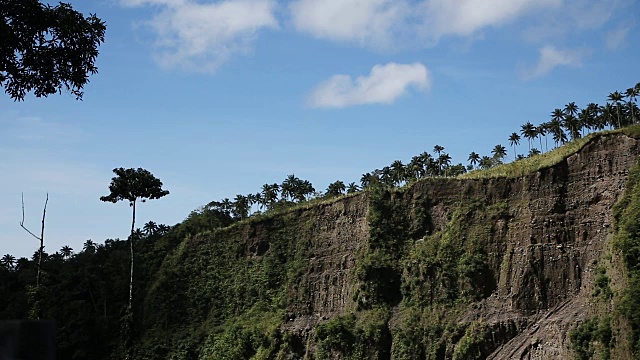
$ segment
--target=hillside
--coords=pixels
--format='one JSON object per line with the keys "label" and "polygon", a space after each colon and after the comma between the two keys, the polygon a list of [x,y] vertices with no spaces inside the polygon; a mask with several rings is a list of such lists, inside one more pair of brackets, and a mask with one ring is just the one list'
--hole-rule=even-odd
{"label": "hillside", "polygon": [[227,227],[187,236],[174,251],[166,257],[140,306],[134,341],[136,359],[283,359],[314,358],[375,359],[586,358],[590,355],[615,358],[631,358],[636,326],[625,317],[624,294],[628,294],[629,258],[624,247],[611,247],[615,236],[614,208],[620,222],[625,210],[614,205],[624,198],[628,206],[633,193],[623,194],[640,155],[640,145],[631,131],[596,134],[527,174],[516,176],[477,175],[470,179],[435,178],[421,181],[398,190],[378,189],[321,203],[255,218]]}

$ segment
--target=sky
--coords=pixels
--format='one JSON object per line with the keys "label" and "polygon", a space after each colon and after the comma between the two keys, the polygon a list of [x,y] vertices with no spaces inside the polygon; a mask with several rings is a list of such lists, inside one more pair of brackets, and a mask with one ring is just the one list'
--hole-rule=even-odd
{"label": "sky", "polygon": [[6,94],[0,96],[0,254],[29,257],[38,249],[38,241],[20,228],[22,192],[25,206],[25,226],[38,233],[45,199],[48,194],[44,249],[51,253],[68,244],[78,253],[86,240],[127,239],[132,211],[126,203],[103,203],[98,198],[107,194],[114,167],[144,167],[161,180],[171,195],[137,207],[137,226],[150,220],[171,226],[185,219],[191,211],[211,201],[259,191],[264,183],[281,183],[289,173],[310,181],[321,192],[333,181],[358,182],[362,174],[432,149],[437,144],[445,147],[455,163],[465,162],[471,150],[486,155],[497,144],[505,145],[512,156],[507,137],[527,121],[537,124],[549,120],[551,111],[573,101],[581,107],[590,102],[604,103],[609,92],[626,90],[640,81],[639,3],[631,0],[230,0],[72,0],[69,4],[86,15],[94,13],[107,23],[106,38],[97,61],[99,73],[91,77],[82,101],[67,93],[15,102]]}

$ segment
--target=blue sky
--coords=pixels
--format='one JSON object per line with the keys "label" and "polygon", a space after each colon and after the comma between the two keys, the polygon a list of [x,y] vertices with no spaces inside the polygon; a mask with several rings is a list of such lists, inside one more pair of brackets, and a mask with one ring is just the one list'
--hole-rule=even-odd
{"label": "blue sky", "polygon": [[262,184],[282,181],[289,173],[312,182],[319,191],[335,180],[359,181],[361,174],[433,149],[435,143],[444,146],[456,162],[465,162],[471,150],[486,155],[497,144],[508,146],[507,136],[528,121],[536,124],[548,120],[552,110],[574,100],[580,107],[590,102],[604,103],[608,94],[640,83],[639,3],[629,0],[301,0],[281,1],[257,0],[77,0],[70,3],[85,14],[95,13],[107,23],[107,34],[98,59],[99,74],[92,76],[82,102],[67,93],[15,103],[6,94],[0,98],[0,254],[31,256],[39,244],[18,226],[21,218],[20,193],[25,192],[26,225],[36,232],[47,190],[49,194],[45,250],[52,252],[67,244],[79,251],[86,239],[127,238],[130,218],[129,205],[99,202],[99,196],[106,195],[114,167],[144,167],[161,179],[171,195],[139,206],[138,225],[150,220],[171,225],[181,221],[194,209],[213,200],[259,191]]}

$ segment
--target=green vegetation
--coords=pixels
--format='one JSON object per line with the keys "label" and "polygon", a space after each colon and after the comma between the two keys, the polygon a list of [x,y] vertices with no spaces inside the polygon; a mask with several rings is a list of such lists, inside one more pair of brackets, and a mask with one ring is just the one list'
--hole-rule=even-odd
{"label": "green vegetation", "polygon": [[618,310],[627,320],[631,327],[631,338],[635,353],[636,359],[640,359],[640,304],[638,300],[640,296],[640,163],[631,171],[624,195],[614,208],[615,229],[616,233],[614,245],[622,254],[628,277],[628,285],[623,291]]}
{"label": "green vegetation", "polygon": [[602,319],[596,318],[587,319],[568,334],[571,340],[572,347],[578,360],[583,360],[595,359],[606,360],[610,359],[611,354],[612,340],[611,317],[606,317]]}

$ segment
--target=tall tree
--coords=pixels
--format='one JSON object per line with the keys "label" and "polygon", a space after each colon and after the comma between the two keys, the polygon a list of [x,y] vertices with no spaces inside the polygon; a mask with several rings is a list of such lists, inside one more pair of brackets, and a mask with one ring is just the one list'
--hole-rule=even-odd
{"label": "tall tree", "polygon": [[535,138],[537,133],[536,128],[531,122],[528,122],[521,126],[521,132],[522,136],[528,140],[529,146],[529,151],[531,148],[531,140]]}
{"label": "tall tree", "polygon": [[68,245],[66,245],[61,248],[60,252],[63,256],[63,257],[67,259],[71,257],[73,254],[73,249]]}
{"label": "tall tree", "polygon": [[404,164],[399,160],[395,160],[391,165],[391,169],[392,173],[391,175],[393,183],[396,186],[400,185],[401,183],[405,181],[406,175],[406,170]]}
{"label": "tall tree", "polygon": [[468,158],[468,161],[471,166],[474,167],[479,163],[481,159],[480,155],[474,152],[471,152]]}
{"label": "tall tree", "polygon": [[98,55],[98,46],[103,42],[106,27],[103,21],[94,15],[86,17],[72,8],[69,4],[61,3],[57,6],[45,5],[36,0],[3,0],[0,4],[0,45],[0,84],[14,101],[24,100],[26,94],[32,91],[37,98],[60,92],[64,89],[68,91],[79,99],[83,96],[83,88],[89,81],[88,76],[97,73],[95,62]]}
{"label": "tall tree", "polygon": [[636,103],[636,99],[640,94],[640,87],[636,86],[630,88],[626,90],[625,95],[628,100],[627,103],[631,111],[631,123],[636,123],[636,114],[634,110],[635,110],[633,105]]}
{"label": "tall tree", "polygon": [[513,148],[514,150],[514,160],[516,159],[517,153],[516,149],[516,145],[519,145],[520,137],[516,132],[514,132],[510,135],[509,140],[510,144]]}
{"label": "tall tree", "polygon": [[109,186],[110,194],[105,196],[100,197],[100,201],[115,203],[122,201],[128,201],[132,211],[132,220],[129,240],[130,244],[130,270],[129,297],[128,310],[132,311],[134,268],[134,237],[136,210],[136,205],[138,200],[144,203],[149,199],[159,199],[169,194],[169,191],[162,189],[162,182],[147,170],[140,168],[136,169],[132,168],[127,169],[121,168],[116,168],[112,171],[117,175],[113,177]]}
{"label": "tall tree", "polygon": [[621,117],[620,104],[623,99],[623,95],[619,91],[615,91],[615,92],[609,94],[608,99],[614,103],[614,107],[616,111],[617,117],[617,128],[619,128],[622,126]]}
{"label": "tall tree", "polygon": [[5,254],[0,261],[0,265],[1,264],[8,270],[12,270],[14,269],[16,260],[14,256],[10,254]]}
{"label": "tall tree", "polygon": [[326,196],[329,197],[336,197],[341,195],[344,194],[346,188],[344,182],[340,181],[342,180],[338,180],[335,182],[330,184],[327,189],[326,192]]}
{"label": "tall tree", "polygon": [[496,145],[492,151],[493,157],[496,163],[502,163],[502,159],[506,156],[507,152],[505,147],[499,144],[497,145]]}
{"label": "tall tree", "polygon": [[22,203],[22,219],[20,225],[24,230],[38,240],[39,240],[40,244],[38,251],[38,260],[36,280],[36,287],[40,287],[41,273],[42,263],[43,259],[44,245],[44,235],[45,227],[46,211],[49,197],[47,192],[46,197],[43,209],[43,213],[42,217],[41,226],[40,236],[38,236],[31,231],[24,225],[25,219],[24,197],[23,194],[21,195]]}

